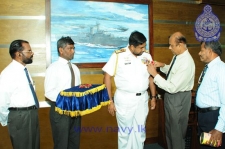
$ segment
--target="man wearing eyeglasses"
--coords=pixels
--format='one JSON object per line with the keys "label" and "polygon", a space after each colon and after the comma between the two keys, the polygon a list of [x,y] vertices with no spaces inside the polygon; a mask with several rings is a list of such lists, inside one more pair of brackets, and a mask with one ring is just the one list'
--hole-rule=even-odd
{"label": "man wearing eyeglasses", "polygon": [[[154,82],[157,86],[165,91],[164,101],[165,117],[165,126],[167,145],[168,149],[185,149],[185,138],[187,129],[188,121],[188,117],[190,109],[191,103],[191,91],[193,87],[194,83],[195,69],[195,65],[193,59],[188,50],[186,44],[186,39],[183,34],[179,32],[176,32],[170,36],[169,41],[169,48],[173,54],[173,59],[169,66],[164,63],[158,62],[154,62],[154,64],[149,64],[148,69],[149,73],[154,77]],[[160,70],[167,75],[165,79],[158,74],[155,67],[160,67]]]}
{"label": "man wearing eyeglasses", "polygon": [[13,148],[14,149],[40,149],[40,133],[38,115],[38,111],[39,105],[36,94],[34,90],[34,83],[26,67],[27,64],[31,64],[33,61],[33,57],[34,53],[32,51],[28,41],[22,40],[14,40],[10,45],[9,51],[12,61],[1,73],[0,80],[0,122],[2,126],[8,126],[8,129]]}

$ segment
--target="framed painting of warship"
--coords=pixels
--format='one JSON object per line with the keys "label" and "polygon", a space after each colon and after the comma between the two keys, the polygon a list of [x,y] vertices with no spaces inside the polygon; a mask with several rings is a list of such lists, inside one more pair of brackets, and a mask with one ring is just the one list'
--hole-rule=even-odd
{"label": "framed painting of warship", "polygon": [[137,30],[143,33],[147,38],[147,48],[152,53],[151,41],[152,37],[152,18],[151,11],[152,13],[151,1],[147,0],[142,0],[141,4],[139,0],[133,0],[124,2],[120,0],[111,1],[105,0],[95,0],[91,1],[79,0],[47,0],[46,5],[47,7],[49,4],[49,10],[46,9],[46,14],[48,14],[46,18],[46,31],[47,49],[49,53],[47,53],[47,60],[49,64],[57,60],[58,59],[57,46],[57,40],[63,36],[69,36],[75,41],[75,52],[74,59],[70,61],[74,63],[81,68],[99,68],[104,66],[113,52],[114,51],[128,45],[128,39],[132,31]]}

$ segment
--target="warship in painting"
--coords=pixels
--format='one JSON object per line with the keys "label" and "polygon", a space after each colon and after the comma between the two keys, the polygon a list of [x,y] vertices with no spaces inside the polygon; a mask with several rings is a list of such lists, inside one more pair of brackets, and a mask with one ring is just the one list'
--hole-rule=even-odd
{"label": "warship in painting", "polygon": [[[72,38],[77,42],[82,43],[86,43],[98,45],[105,46],[122,47],[126,46],[128,43],[128,38],[124,37],[117,37],[111,34],[104,30],[100,30],[100,25],[99,23],[95,23],[97,24],[91,27],[90,26],[90,31],[89,33],[85,33],[81,34],[78,36],[73,36]],[[122,26],[119,26],[116,28],[117,32],[124,32],[128,30],[129,29]]]}

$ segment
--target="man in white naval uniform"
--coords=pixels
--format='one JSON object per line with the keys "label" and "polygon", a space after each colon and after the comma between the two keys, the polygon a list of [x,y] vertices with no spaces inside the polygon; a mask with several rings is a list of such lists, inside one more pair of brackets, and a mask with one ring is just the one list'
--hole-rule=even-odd
{"label": "man in white naval uniform", "polygon": [[[141,32],[135,31],[130,34],[129,40],[129,45],[123,49],[117,50],[112,55],[106,65],[101,69],[105,72],[104,77],[104,82],[106,85],[109,95],[111,103],[108,107],[108,111],[112,116],[116,115],[118,126],[118,149],[143,149],[146,136],[145,128],[146,120],[149,111],[148,107],[148,103],[149,97],[147,90],[150,85],[151,95],[151,110],[155,109],[156,103],[156,89],[151,77],[147,70],[146,64],[152,61],[152,58],[150,54],[146,52],[146,38]],[[111,77],[114,76],[115,81],[116,89],[113,102],[112,96],[111,89]]]}

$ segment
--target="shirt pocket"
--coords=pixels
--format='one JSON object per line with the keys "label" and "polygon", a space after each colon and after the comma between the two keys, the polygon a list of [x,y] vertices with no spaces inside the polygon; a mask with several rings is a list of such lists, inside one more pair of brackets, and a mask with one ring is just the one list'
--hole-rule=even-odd
{"label": "shirt pocket", "polygon": [[132,73],[133,70],[132,63],[131,61],[124,61],[120,62],[122,64],[118,65],[117,72],[117,73],[121,74],[125,73],[126,74]]}

